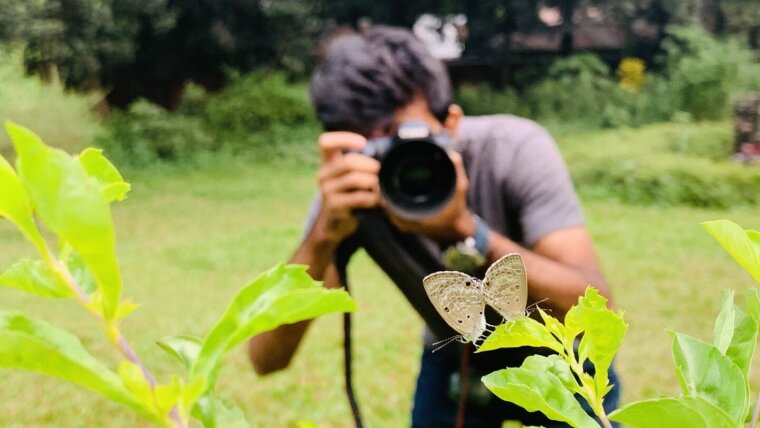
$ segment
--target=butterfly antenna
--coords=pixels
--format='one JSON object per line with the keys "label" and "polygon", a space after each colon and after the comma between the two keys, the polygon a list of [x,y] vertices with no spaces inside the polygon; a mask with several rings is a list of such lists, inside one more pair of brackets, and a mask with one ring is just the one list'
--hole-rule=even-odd
{"label": "butterfly antenna", "polygon": [[454,341],[459,339],[461,336],[456,335],[446,339],[433,343],[433,347],[434,346],[441,344],[441,345],[434,348],[432,352],[435,352],[439,350]]}
{"label": "butterfly antenna", "polygon": [[[525,312],[526,316],[530,316],[533,313],[538,309],[539,309],[539,304],[548,301],[548,298],[544,298],[544,299],[537,301],[526,307]],[[549,312],[552,310],[550,309],[545,310]]]}

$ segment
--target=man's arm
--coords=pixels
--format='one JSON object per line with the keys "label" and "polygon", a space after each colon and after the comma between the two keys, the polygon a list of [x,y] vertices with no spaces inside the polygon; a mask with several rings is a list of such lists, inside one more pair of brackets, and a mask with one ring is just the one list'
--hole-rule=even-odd
{"label": "man's arm", "polygon": [[522,256],[529,282],[529,296],[533,302],[545,300],[545,304],[553,309],[552,315],[561,319],[573,304],[577,303],[578,297],[583,295],[587,286],[591,285],[598,289],[602,295],[610,299],[609,288],[601,272],[598,259],[594,250],[592,241],[584,226],[576,226],[553,231],[540,239],[530,251],[496,232],[491,232],[488,250],[488,258],[491,263],[506,254],[516,252]]}
{"label": "man's arm", "polygon": [[[377,207],[380,203],[378,179],[379,162],[367,156],[345,152],[361,149],[367,141],[361,135],[345,132],[328,132],[320,135],[319,144],[322,156],[322,163],[318,173],[321,201],[319,212],[312,224],[308,234],[289,262],[308,265],[308,272],[313,279],[322,281],[326,288],[336,288],[341,286],[332,258],[339,243],[356,230],[358,222],[352,212],[357,209]],[[257,373],[261,375],[286,368],[289,364],[310,324],[309,320],[293,324],[285,325],[253,337],[249,343],[249,357]]]}
{"label": "man's arm", "polygon": [[[287,367],[292,359],[311,321],[306,320],[297,323],[283,325],[273,330],[263,333],[252,338],[249,343],[249,357],[257,374],[262,375],[281,370]],[[310,237],[306,239],[293,256],[289,263],[298,264],[305,264],[309,266],[307,272],[314,280],[322,280],[325,288],[337,288],[341,286],[335,267],[330,258],[334,252],[327,243],[321,243]]]}

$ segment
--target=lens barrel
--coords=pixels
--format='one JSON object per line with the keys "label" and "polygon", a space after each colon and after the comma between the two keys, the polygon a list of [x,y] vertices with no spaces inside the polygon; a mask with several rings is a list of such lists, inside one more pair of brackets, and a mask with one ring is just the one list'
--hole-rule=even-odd
{"label": "lens barrel", "polygon": [[428,138],[406,140],[394,139],[382,157],[379,178],[381,193],[390,209],[403,218],[412,219],[421,219],[433,215],[445,206],[454,194],[456,183],[456,171],[444,147],[448,144],[436,141],[432,136]]}

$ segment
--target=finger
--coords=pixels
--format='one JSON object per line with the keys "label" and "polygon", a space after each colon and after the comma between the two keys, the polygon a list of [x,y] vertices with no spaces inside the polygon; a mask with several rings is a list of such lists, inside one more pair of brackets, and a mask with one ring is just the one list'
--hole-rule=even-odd
{"label": "finger", "polygon": [[363,148],[366,143],[366,138],[359,134],[342,131],[335,132],[327,132],[320,135],[318,142],[322,156],[323,161],[329,161],[333,159],[344,151],[351,150],[359,150]]}
{"label": "finger", "polygon": [[323,164],[318,174],[319,183],[323,183],[328,180],[354,171],[376,174],[380,171],[380,162],[371,157],[355,153],[350,153]]}
{"label": "finger", "polygon": [[331,193],[346,192],[358,190],[365,190],[377,192],[379,191],[379,179],[377,174],[358,171],[352,171],[347,173],[326,181],[322,185],[322,191],[326,193]]}
{"label": "finger", "polygon": [[373,208],[378,206],[380,198],[378,193],[370,191],[352,191],[354,192],[336,193],[326,195],[325,202],[333,209],[337,210],[365,208]]}

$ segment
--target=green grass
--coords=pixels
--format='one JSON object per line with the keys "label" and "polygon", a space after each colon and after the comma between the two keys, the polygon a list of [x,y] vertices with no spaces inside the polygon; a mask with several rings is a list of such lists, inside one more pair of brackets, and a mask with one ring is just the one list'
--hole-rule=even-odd
{"label": "green grass", "polygon": [[[174,334],[203,335],[221,314],[236,290],[263,270],[289,257],[299,240],[303,217],[315,187],[314,168],[286,160],[255,164],[240,160],[226,164],[214,160],[201,169],[172,168],[125,174],[134,187],[129,199],[114,206],[120,258],[125,277],[125,295],[142,305],[123,325],[135,348],[161,378],[182,368],[154,344],[157,339]],[[729,218],[748,228],[760,228],[757,208],[735,208],[730,211],[677,207],[635,206],[595,200],[585,203],[587,219],[619,308],[624,310],[630,331],[617,361],[625,388],[624,401],[677,392],[677,383],[673,372],[668,331],[676,330],[709,340],[722,289],[735,288],[741,297],[753,282],[697,224],[708,219]],[[368,426],[389,427],[407,426],[421,345],[422,322],[393,285],[363,254],[350,267],[353,289],[360,308],[355,317],[355,384]],[[343,391],[340,316],[334,315],[317,320],[289,370],[259,379],[250,368],[243,347],[234,352],[222,372],[218,389],[220,395],[241,406],[256,427],[286,427],[301,419],[310,419],[325,427],[350,426],[350,414]],[[33,374],[0,370],[0,427],[88,427],[147,426],[121,408],[79,388]],[[92,321],[71,302],[39,300],[10,290],[0,290],[0,309],[19,309],[80,333],[87,348],[114,361],[116,357]],[[31,252],[6,223],[0,221],[0,269]],[[760,378],[753,378],[753,386],[760,389]]]}

